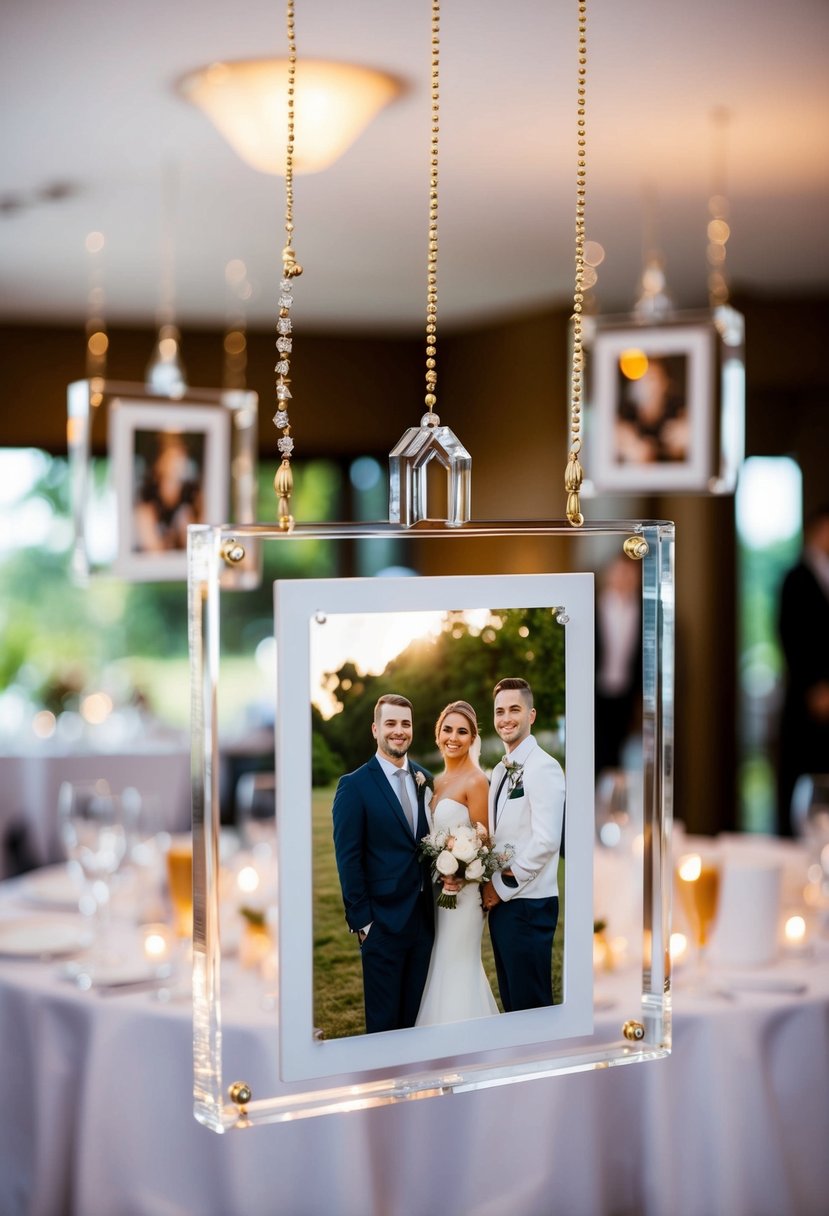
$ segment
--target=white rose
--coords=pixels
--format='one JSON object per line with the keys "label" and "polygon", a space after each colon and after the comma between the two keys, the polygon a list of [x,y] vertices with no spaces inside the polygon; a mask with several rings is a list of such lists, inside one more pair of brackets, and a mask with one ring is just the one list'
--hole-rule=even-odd
{"label": "white rose", "polygon": [[435,863],[436,870],[442,875],[447,876],[454,874],[458,869],[458,861],[452,853],[445,850],[437,856]]}
{"label": "white rose", "polygon": [[466,866],[465,877],[469,880],[476,881],[482,878],[484,871],[483,863],[479,858],[475,858]]}

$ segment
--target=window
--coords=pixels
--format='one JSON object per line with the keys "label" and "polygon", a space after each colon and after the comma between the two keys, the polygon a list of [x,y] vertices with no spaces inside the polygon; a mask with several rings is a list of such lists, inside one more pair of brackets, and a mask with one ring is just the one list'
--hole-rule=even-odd
{"label": "window", "polygon": [[740,828],[750,831],[774,832],[775,828],[776,780],[775,756],[783,677],[783,660],[777,632],[778,591],[785,572],[796,562],[801,546],[802,518],[802,474],[796,463],[788,457],[751,457],[743,465],[736,495],[738,563],[739,758]]}

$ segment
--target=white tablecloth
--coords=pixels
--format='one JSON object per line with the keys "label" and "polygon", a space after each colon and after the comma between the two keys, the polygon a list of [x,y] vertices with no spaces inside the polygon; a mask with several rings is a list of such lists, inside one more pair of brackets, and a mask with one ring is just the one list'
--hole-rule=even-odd
{"label": "white tablecloth", "polygon": [[[744,993],[734,1000],[677,994],[673,1056],[668,1060],[541,1080],[368,1111],[313,1118],[215,1135],[192,1119],[191,1013],[185,1005],[162,1005],[146,992],[104,996],[79,991],[55,977],[55,963],[0,960],[0,1211],[5,1216],[430,1216],[438,1212],[474,1216],[623,1216],[824,1216],[829,1208],[829,963],[807,960],[780,965],[777,976],[807,979],[807,994]],[[259,991],[249,976],[231,969],[224,1006],[225,1077],[249,1080],[262,1098],[275,1090],[273,1014],[260,1007]],[[0,913],[11,914],[14,883],[0,891]],[[606,1016],[620,1017],[625,1002]]]}
{"label": "white tablecloth", "polygon": [[66,753],[47,747],[16,755],[0,755],[0,878],[5,877],[2,844],[8,828],[21,824],[27,832],[27,843],[35,861],[41,865],[58,860],[65,855],[58,837],[58,792],[62,782],[107,780],[115,794],[133,785],[144,795],[156,797],[163,816],[162,827],[171,832],[188,830],[190,823],[190,745],[147,742],[123,752],[85,751],[78,749]]}

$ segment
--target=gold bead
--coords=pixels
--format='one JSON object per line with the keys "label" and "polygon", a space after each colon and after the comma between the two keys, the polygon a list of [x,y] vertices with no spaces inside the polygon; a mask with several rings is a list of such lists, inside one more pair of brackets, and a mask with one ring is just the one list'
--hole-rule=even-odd
{"label": "gold bead", "polygon": [[281,497],[290,495],[293,488],[293,480],[291,467],[288,459],[283,459],[282,463],[274,476],[274,489],[277,495]]}
{"label": "gold bead", "polygon": [[436,396],[432,393],[427,393],[424,398],[425,404],[430,408],[436,404]]}

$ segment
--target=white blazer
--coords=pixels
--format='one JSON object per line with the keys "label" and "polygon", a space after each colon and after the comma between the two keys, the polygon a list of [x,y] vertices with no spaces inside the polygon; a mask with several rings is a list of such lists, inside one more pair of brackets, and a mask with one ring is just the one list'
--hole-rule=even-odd
{"label": "white blazer", "polygon": [[494,875],[493,884],[501,899],[506,901],[516,898],[543,898],[558,895],[557,876],[565,800],[565,776],[560,764],[540,747],[531,735],[516,751],[520,755],[528,748],[520,781],[512,797],[505,797],[508,780],[502,791],[501,806],[496,825],[495,804],[497,795],[506,773],[503,763],[499,762],[492,774],[489,796],[489,828],[499,850],[510,844],[515,852],[508,866],[519,883],[517,887],[506,886],[500,874]]}

